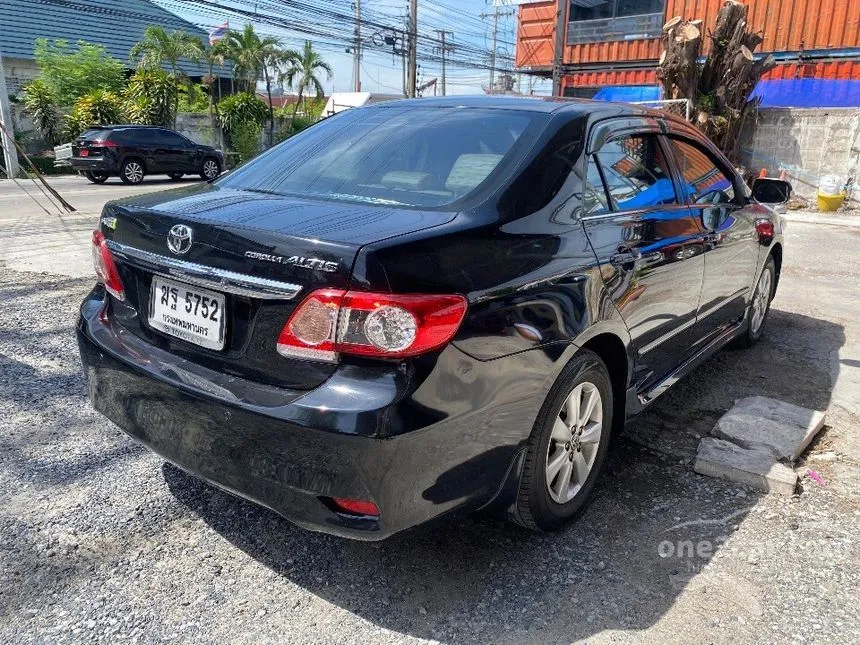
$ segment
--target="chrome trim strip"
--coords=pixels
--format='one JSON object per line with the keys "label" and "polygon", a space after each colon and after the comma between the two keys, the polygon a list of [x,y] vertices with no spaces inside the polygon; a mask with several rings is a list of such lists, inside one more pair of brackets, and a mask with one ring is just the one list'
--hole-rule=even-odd
{"label": "chrome trim strip", "polygon": [[168,278],[174,278],[206,288],[252,298],[292,300],[301,292],[303,286],[248,275],[184,261],[138,249],[110,240],[106,243],[111,252],[128,263]]}

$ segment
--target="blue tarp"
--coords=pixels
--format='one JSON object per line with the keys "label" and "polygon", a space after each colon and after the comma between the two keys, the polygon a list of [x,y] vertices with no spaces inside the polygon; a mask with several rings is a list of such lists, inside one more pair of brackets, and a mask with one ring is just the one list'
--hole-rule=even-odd
{"label": "blue tarp", "polygon": [[799,79],[761,80],[752,94],[762,98],[761,107],[805,107],[809,108],[826,107],[860,107],[860,80],[845,80],[803,78]]}
{"label": "blue tarp", "polygon": [[[761,97],[761,107],[797,107],[804,108],[833,107],[860,107],[860,79],[845,80],[803,78],[797,79],[761,80],[753,93],[753,97]],[[599,100],[622,102],[653,101],[662,99],[661,87],[654,85],[631,85],[627,86],[605,86],[595,94],[594,99]]]}
{"label": "blue tarp", "polygon": [[661,87],[654,85],[632,85],[628,86],[606,86],[602,88],[592,97],[597,100],[620,102],[653,101],[661,99]]}

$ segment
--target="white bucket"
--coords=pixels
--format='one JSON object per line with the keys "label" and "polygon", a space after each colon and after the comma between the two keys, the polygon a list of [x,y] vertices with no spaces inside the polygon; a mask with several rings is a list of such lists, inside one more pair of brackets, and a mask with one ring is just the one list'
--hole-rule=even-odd
{"label": "white bucket", "polygon": [[826,195],[839,195],[842,191],[843,183],[840,177],[835,175],[825,175],[820,178],[819,183],[819,193]]}

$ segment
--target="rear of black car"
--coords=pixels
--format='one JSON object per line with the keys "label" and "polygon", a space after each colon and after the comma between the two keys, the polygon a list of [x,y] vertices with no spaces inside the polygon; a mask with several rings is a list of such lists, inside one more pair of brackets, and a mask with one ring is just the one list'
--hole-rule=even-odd
{"label": "rear of black car", "polygon": [[77,171],[110,174],[117,174],[120,168],[121,156],[120,144],[116,139],[114,130],[107,128],[94,128],[86,131],[80,135],[72,145],[72,153],[71,164]]}
{"label": "rear of black car", "polygon": [[[378,539],[464,505],[461,489],[445,490],[446,475],[483,450],[483,445],[461,441],[463,427],[473,410],[427,403],[465,368],[477,376],[487,368],[450,345],[470,305],[463,293],[392,293],[385,267],[370,267],[364,250],[384,240],[408,238],[452,225],[462,205],[510,171],[530,147],[527,134],[543,127],[540,119],[515,114],[447,113],[388,108],[341,116],[298,137],[215,183],[108,204],[93,238],[94,261],[101,281],[82,304],[77,334],[93,405],[128,433],[171,462],[223,488],[264,505],[306,527],[366,539]],[[485,501],[495,493],[510,461],[508,454],[469,476],[467,486],[476,498]],[[434,158],[437,144],[444,159],[415,168],[414,160]],[[411,138],[416,155],[399,157],[398,149]]]}

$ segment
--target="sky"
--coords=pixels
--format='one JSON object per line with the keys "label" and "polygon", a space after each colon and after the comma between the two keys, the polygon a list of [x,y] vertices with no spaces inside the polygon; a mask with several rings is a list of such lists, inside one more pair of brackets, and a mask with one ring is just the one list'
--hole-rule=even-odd
{"label": "sky", "polygon": [[[448,40],[472,48],[469,53],[462,52],[459,56],[488,66],[491,44],[492,18],[480,15],[493,13],[492,0],[418,0],[418,33],[438,37],[434,30],[443,29],[455,35]],[[403,82],[402,58],[389,53],[365,49],[362,56],[361,73],[362,90],[385,94],[400,94]],[[158,4],[206,30],[229,19],[231,28],[241,28],[248,20],[229,15],[212,3],[196,3],[191,0],[153,0]],[[324,83],[326,91],[352,91],[353,56],[345,52],[345,47],[310,39],[333,69],[333,79]],[[480,94],[489,83],[490,69],[466,68],[449,64],[447,70],[447,94]],[[361,0],[362,9],[383,24],[405,25],[408,0]],[[499,10],[509,14],[501,15],[498,22],[497,47],[500,63],[511,67],[511,62],[503,63],[504,57],[513,57],[516,25],[515,7],[504,7]],[[255,26],[260,33],[275,35],[282,39],[285,47],[299,48],[306,37],[302,34],[259,22]],[[423,59],[419,56],[419,84],[436,77],[441,81],[441,62]],[[536,93],[549,93],[550,87],[546,81],[535,81],[532,86]],[[351,11],[349,0],[341,0],[330,5],[341,11]],[[365,24],[362,39],[371,39],[379,29]],[[529,90],[529,79],[523,75],[521,88],[524,93]],[[281,10],[289,13],[289,3],[281,3]],[[345,26],[346,35],[352,35],[351,26]],[[485,51],[483,56],[474,52],[475,47]],[[244,4],[253,5],[253,1],[246,0]],[[220,4],[229,4],[230,0],[225,0]]]}

